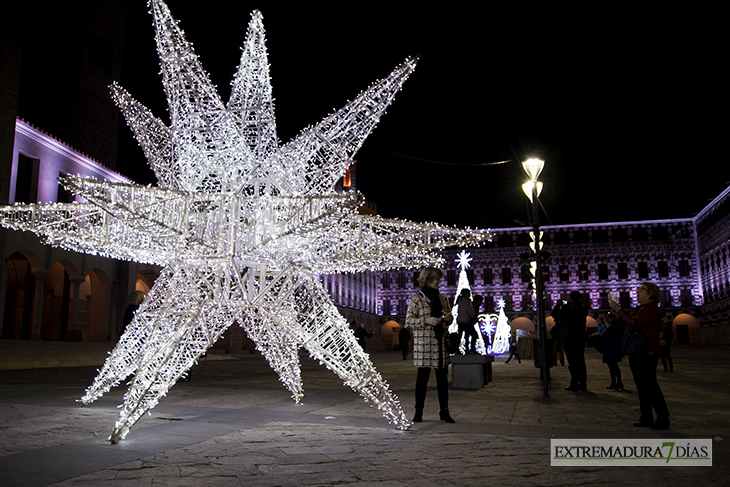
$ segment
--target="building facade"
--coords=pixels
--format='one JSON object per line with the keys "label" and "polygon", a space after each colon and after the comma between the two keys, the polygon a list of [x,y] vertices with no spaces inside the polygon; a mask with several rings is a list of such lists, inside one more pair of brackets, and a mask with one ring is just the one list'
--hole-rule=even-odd
{"label": "building facade", "polygon": [[[2,267],[0,271],[0,308],[3,318],[2,339],[37,339],[55,341],[111,342],[117,339],[127,299],[134,290],[148,292],[159,271],[153,267],[68,251],[43,244],[36,235],[28,232],[15,232],[2,229],[0,233],[2,240]],[[48,134],[19,119],[16,123],[14,143],[9,174],[9,203],[52,202],[71,202],[76,198],[58,183],[58,176],[75,175],[117,182],[131,181]]]}
{"label": "building facade", "polygon": [[[545,309],[549,311],[560,299],[566,299],[571,291],[577,290],[584,295],[584,304],[591,310],[588,328],[597,327],[609,311],[608,293],[616,293],[623,307],[638,306],[636,290],[644,281],[656,282],[661,291],[660,305],[666,321],[671,321],[675,328],[675,343],[699,346],[730,346],[730,191],[729,187],[695,217],[688,219],[549,226],[541,227],[544,256],[542,276],[545,290]],[[467,272],[472,292],[485,297],[481,312],[495,312],[501,300],[505,303],[505,312],[515,328],[533,332],[536,320],[529,261],[530,228],[494,228],[495,237],[493,241],[478,248],[467,249],[473,259]],[[336,292],[347,298],[338,302],[345,310],[359,308],[359,291],[368,294],[368,308],[361,309],[379,315],[381,324],[392,321],[403,323],[411,295],[418,291],[417,277],[420,270],[398,269],[374,273],[365,280],[366,286],[348,286],[359,279],[343,280]],[[457,288],[459,272],[455,256],[463,249],[448,249],[442,252],[444,276],[440,291],[453,299]],[[553,323],[548,316],[548,327]],[[326,280],[337,279],[329,275]]]}

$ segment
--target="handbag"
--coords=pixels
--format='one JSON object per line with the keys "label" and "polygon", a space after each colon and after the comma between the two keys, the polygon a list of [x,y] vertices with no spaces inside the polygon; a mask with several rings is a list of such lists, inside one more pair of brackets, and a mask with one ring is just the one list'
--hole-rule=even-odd
{"label": "handbag", "polygon": [[446,337],[446,343],[445,343],[447,351],[450,355],[458,354],[459,350],[460,342],[460,337],[459,333],[449,333]]}
{"label": "handbag", "polygon": [[622,348],[622,352],[627,355],[634,354],[648,354],[649,350],[648,337],[645,332],[641,331],[631,332],[623,334]]}

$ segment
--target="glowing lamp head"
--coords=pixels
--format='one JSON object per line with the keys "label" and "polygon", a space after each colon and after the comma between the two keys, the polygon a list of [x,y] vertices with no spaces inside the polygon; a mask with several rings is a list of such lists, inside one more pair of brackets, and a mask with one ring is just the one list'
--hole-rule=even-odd
{"label": "glowing lamp head", "polygon": [[524,170],[530,177],[531,181],[536,181],[544,167],[545,164],[543,160],[535,158],[532,158],[527,160],[523,161],[522,165]]}
{"label": "glowing lamp head", "polygon": [[532,204],[533,200],[533,191],[536,185],[537,195],[539,197],[543,188],[543,183],[540,181],[528,181],[521,186],[523,191],[529,199]]}

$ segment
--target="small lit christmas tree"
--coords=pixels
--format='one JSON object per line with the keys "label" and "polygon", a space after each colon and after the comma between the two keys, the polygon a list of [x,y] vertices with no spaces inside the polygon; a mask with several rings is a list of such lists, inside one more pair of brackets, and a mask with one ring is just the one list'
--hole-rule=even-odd
{"label": "small lit christmas tree", "polygon": [[[458,306],[457,302],[462,290],[467,289],[471,290],[466,269],[470,267],[470,263],[472,259],[466,251],[462,250],[457,256],[457,266],[461,269],[456,293],[456,297],[452,311],[453,321],[449,328],[449,333],[458,333],[458,325],[456,319],[458,316]],[[485,345],[479,329],[479,319],[475,325],[477,339],[476,349],[479,354],[486,354]],[[463,355],[466,351],[466,341],[465,337],[461,337],[459,350]],[[473,301],[473,297],[470,293],[470,300]]]}

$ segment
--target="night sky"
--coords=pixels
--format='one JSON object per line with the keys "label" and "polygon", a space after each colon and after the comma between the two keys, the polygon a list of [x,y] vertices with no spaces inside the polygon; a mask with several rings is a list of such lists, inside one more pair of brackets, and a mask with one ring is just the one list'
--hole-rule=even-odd
{"label": "night sky", "polygon": [[[519,187],[526,178],[519,162],[533,155],[545,159],[542,223],[565,224],[692,217],[730,183],[730,165],[724,152],[727,100],[724,89],[726,50],[718,10],[609,10],[607,5],[592,5],[579,10],[554,7],[463,7],[456,3],[450,8],[392,7],[395,2],[354,4],[331,8],[248,2],[218,0],[187,2],[170,0],[168,4],[226,102],[252,9],[263,11],[280,141],[284,143],[347,102],[409,56],[419,56],[420,63],[357,156],[357,188],[377,204],[381,216],[475,227],[508,227],[527,220],[527,200]],[[143,1],[129,3],[123,86],[157,115],[166,119],[166,103],[160,78],[151,22]],[[155,182],[128,130],[129,148],[124,150],[120,168],[142,183]]]}

